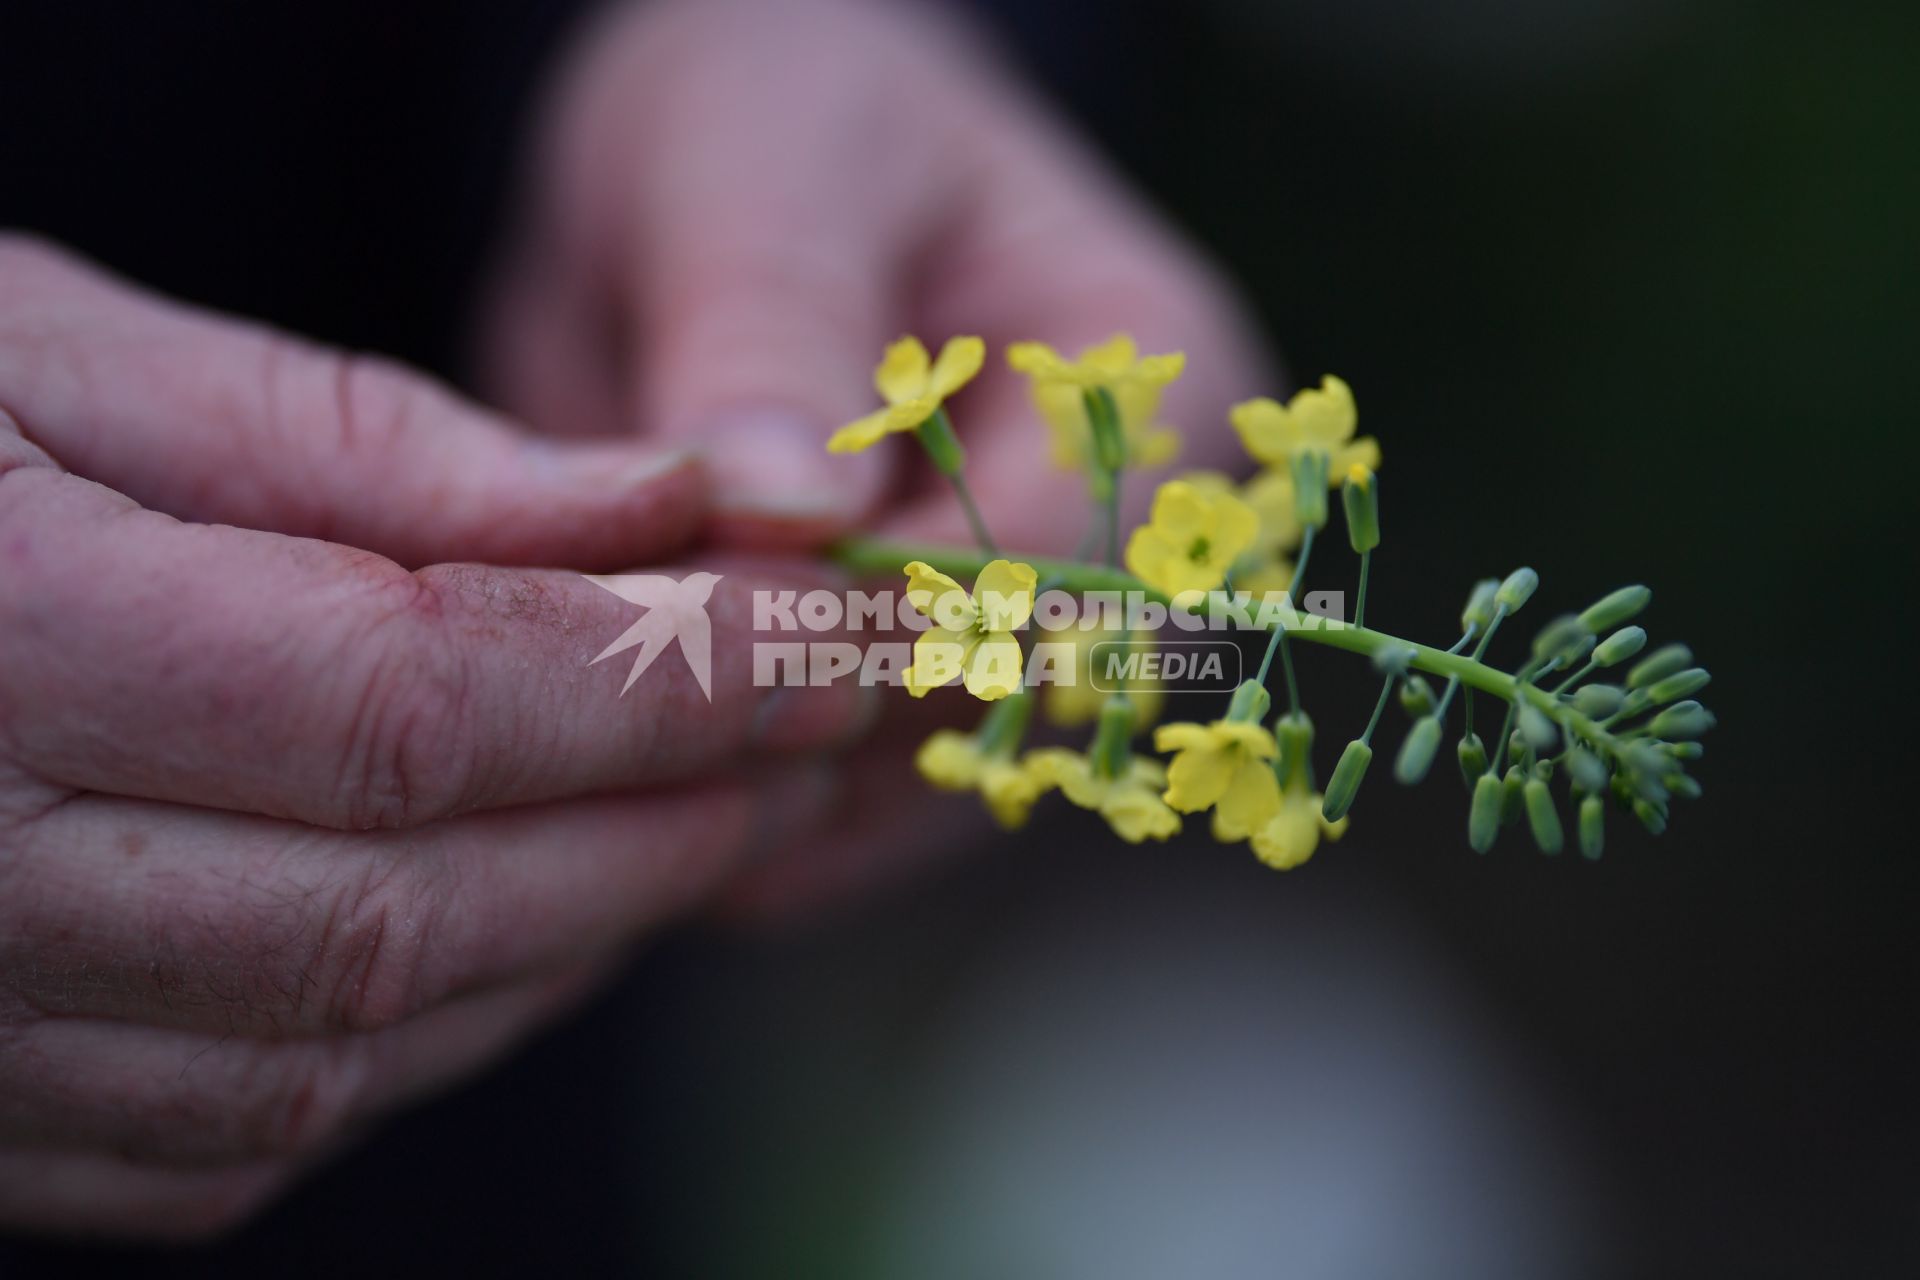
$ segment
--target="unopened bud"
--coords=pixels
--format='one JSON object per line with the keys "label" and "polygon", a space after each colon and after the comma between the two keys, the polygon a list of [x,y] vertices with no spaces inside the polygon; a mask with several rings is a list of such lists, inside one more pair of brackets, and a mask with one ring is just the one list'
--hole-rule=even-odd
{"label": "unopened bud", "polygon": [[1700,737],[1715,725],[1715,717],[1696,701],[1689,700],[1676,703],[1655,716],[1647,728],[1654,736],[1663,739],[1690,739]]}
{"label": "unopened bud", "polygon": [[1593,860],[1600,858],[1604,848],[1604,802],[1599,794],[1589,794],[1580,803],[1578,819],[1578,838],[1580,851],[1585,858]]}
{"label": "unopened bud", "polygon": [[1226,719],[1234,722],[1263,720],[1270,707],[1271,697],[1260,681],[1248,679],[1237,686],[1231,700]]}
{"label": "unopened bud", "polygon": [[1524,784],[1524,802],[1527,816],[1534,840],[1543,853],[1554,854],[1561,852],[1564,842],[1563,828],[1547,782],[1534,777]]}
{"label": "unopened bud", "polygon": [[1512,825],[1524,815],[1524,789],[1527,778],[1523,770],[1516,765],[1510,766],[1502,782],[1502,804],[1500,820],[1503,826]]}
{"label": "unopened bud", "polygon": [[1645,609],[1651,598],[1651,590],[1641,584],[1616,590],[1588,607],[1580,616],[1584,624],[1595,633],[1611,630],[1632,619]]}
{"label": "unopened bud", "polygon": [[1336,822],[1347,813],[1374,755],[1369,745],[1357,738],[1348,743],[1339,760],[1324,794],[1322,814],[1328,822]]}
{"label": "unopened bud", "polygon": [[1603,790],[1607,782],[1608,772],[1605,765],[1593,752],[1581,747],[1574,747],[1567,753],[1567,772],[1575,786],[1588,793],[1597,793]]}
{"label": "unopened bud", "polygon": [[1428,681],[1418,675],[1414,675],[1401,682],[1398,694],[1399,704],[1410,717],[1417,719],[1431,712],[1436,704],[1435,693]]}
{"label": "unopened bud", "polygon": [[1457,757],[1464,782],[1470,789],[1474,786],[1477,778],[1486,773],[1489,761],[1485,745],[1477,734],[1467,733],[1457,743]]}
{"label": "unopened bud", "polygon": [[1503,783],[1491,774],[1482,774],[1476,782],[1470,808],[1469,825],[1469,844],[1476,852],[1485,854],[1492,848],[1499,833],[1503,800]]}
{"label": "unopened bud", "polygon": [[1483,632],[1491,623],[1496,610],[1496,595],[1501,585],[1499,580],[1490,578],[1478,581],[1471,591],[1469,599],[1461,615],[1462,629]]}
{"label": "unopened bud", "polygon": [[1676,643],[1661,647],[1630,669],[1627,678],[1627,687],[1636,689],[1650,685],[1691,666],[1693,658],[1690,648],[1684,644]]}
{"label": "unopened bud", "polygon": [[1509,614],[1516,613],[1528,602],[1538,585],[1538,574],[1529,567],[1523,567],[1510,573],[1496,590],[1495,599],[1496,605],[1504,605]]}
{"label": "unopened bud", "polygon": [[1593,660],[1599,667],[1611,667],[1634,656],[1642,650],[1647,642],[1647,633],[1640,626],[1629,626],[1614,632],[1596,646],[1592,655]]}
{"label": "unopened bud", "polygon": [[1535,659],[1542,661],[1558,657],[1561,669],[1569,669],[1578,663],[1594,645],[1593,633],[1574,615],[1568,614],[1556,618],[1536,635],[1532,646]]}
{"label": "unopened bud", "polygon": [[1537,753],[1549,752],[1558,742],[1558,730],[1552,719],[1530,702],[1521,707],[1517,718],[1520,737]]}
{"label": "unopened bud", "polygon": [[1692,667],[1668,676],[1647,687],[1646,693],[1651,702],[1656,705],[1688,697],[1707,685],[1711,678],[1709,672],[1703,668]]}
{"label": "unopened bud", "polygon": [[1363,465],[1356,463],[1350,468],[1343,486],[1343,503],[1351,547],[1357,553],[1366,553],[1380,543],[1379,506],[1377,479],[1372,471]]}
{"label": "unopened bud", "polygon": [[1635,815],[1650,833],[1657,836],[1663,834],[1667,827],[1668,817],[1667,807],[1664,802],[1654,802],[1644,799],[1636,799],[1632,806]]}
{"label": "unopened bud", "polygon": [[1572,699],[1575,710],[1592,719],[1602,719],[1615,713],[1620,709],[1625,699],[1625,691],[1618,686],[1607,684],[1584,685],[1573,693]]}
{"label": "unopened bud", "polygon": [[1441,725],[1437,717],[1430,714],[1422,717],[1415,723],[1403,743],[1395,764],[1395,778],[1404,785],[1416,785],[1427,776],[1440,741]]}
{"label": "unopened bud", "polygon": [[1404,645],[1388,645],[1374,652],[1371,661],[1373,666],[1382,674],[1400,677],[1406,676],[1417,653],[1412,647]]}

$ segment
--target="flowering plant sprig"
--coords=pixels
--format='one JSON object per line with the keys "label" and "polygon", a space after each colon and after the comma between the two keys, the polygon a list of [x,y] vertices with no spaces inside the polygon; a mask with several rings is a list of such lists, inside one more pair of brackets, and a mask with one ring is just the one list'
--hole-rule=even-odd
{"label": "flowering plant sprig", "polygon": [[[1350,386],[1331,375],[1284,403],[1262,397],[1233,407],[1228,420],[1260,470],[1244,484],[1220,473],[1189,473],[1158,485],[1148,521],[1122,540],[1118,514],[1125,472],[1171,459],[1179,436],[1158,420],[1161,393],[1185,368],[1182,354],[1144,355],[1122,334],[1069,361],[1041,343],[1014,344],[1008,363],[1028,378],[1057,463],[1085,472],[1093,508],[1088,537],[1069,558],[1002,556],[964,479],[965,455],[944,404],[983,367],[985,344],[970,336],[949,340],[936,360],[912,337],[890,346],[874,378],[886,406],[838,431],[828,447],[838,453],[871,447],[892,434],[913,433],[968,513],[977,547],[912,545],[862,538],[840,544],[835,556],[855,571],[903,571],[912,605],[929,619],[904,680],[916,698],[955,680],[992,707],[975,732],[939,731],[917,753],[919,772],[938,788],[977,791],[1003,826],[1017,826],[1048,791],[1101,815],[1123,840],[1168,839],[1187,815],[1206,812],[1218,841],[1247,843],[1265,864],[1290,870],[1343,832],[1371,765],[1384,711],[1394,696],[1413,721],[1394,755],[1393,777],[1411,786],[1429,775],[1457,701],[1463,707],[1455,754],[1469,796],[1468,844],[1486,853],[1504,827],[1524,821],[1541,851],[1558,854],[1567,842],[1555,786],[1569,793],[1576,845],[1588,859],[1601,856],[1609,800],[1657,834],[1665,830],[1672,801],[1701,794],[1688,770],[1715,718],[1693,697],[1710,679],[1683,644],[1644,653],[1648,634],[1634,622],[1652,599],[1646,586],[1627,586],[1539,628],[1520,662],[1506,669],[1487,660],[1492,641],[1526,607],[1539,582],[1529,567],[1473,585],[1455,639],[1443,649],[1366,626],[1371,559],[1381,544],[1380,445],[1357,434],[1358,410]],[[1034,703],[1019,637],[1047,587],[1078,593],[1128,592],[1172,609],[1219,611],[1270,633],[1257,674],[1239,685],[1216,720],[1162,724],[1150,734],[1156,757],[1136,749],[1160,702],[1158,690],[1131,678],[1106,694],[1072,683],[1046,690],[1051,723],[1096,725],[1085,751],[1025,745]],[[1314,771],[1314,724],[1304,710],[1292,650],[1294,639],[1370,658],[1382,681],[1363,730],[1344,746],[1323,790]],[[1351,620],[1293,612],[1336,492],[1357,570]],[[1476,693],[1505,704],[1499,729],[1484,737],[1474,726]],[[1074,659],[1083,679],[1097,643],[1082,636]],[[1276,715],[1270,684],[1277,661],[1286,704]]]}

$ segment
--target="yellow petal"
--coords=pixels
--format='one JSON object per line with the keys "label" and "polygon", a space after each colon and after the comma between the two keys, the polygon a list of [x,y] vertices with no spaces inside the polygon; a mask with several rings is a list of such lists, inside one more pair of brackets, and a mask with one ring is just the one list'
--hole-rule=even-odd
{"label": "yellow petal", "polygon": [[1330,483],[1345,477],[1352,467],[1359,465],[1370,471],[1378,471],[1381,463],[1381,452],[1377,441],[1371,437],[1362,437],[1332,451],[1331,456]]}
{"label": "yellow petal", "polygon": [[983,770],[979,785],[981,793],[990,811],[1002,827],[1011,829],[1022,825],[1042,791],[1042,786],[1024,766],[1005,760],[989,760]]}
{"label": "yellow petal", "polygon": [[1156,492],[1150,518],[1151,525],[1175,542],[1205,535],[1210,502],[1207,497],[1183,482],[1175,480],[1162,484]]}
{"label": "yellow petal", "polygon": [[1237,757],[1210,745],[1198,745],[1179,751],[1168,768],[1168,788],[1163,798],[1175,809],[1184,812],[1194,812],[1206,809],[1217,802],[1233,781]]}
{"label": "yellow petal", "polygon": [[918,338],[909,335],[901,338],[888,346],[874,376],[874,385],[881,397],[892,405],[927,396],[930,364],[927,350]]}
{"label": "yellow petal", "polygon": [[1259,517],[1252,507],[1230,494],[1222,494],[1211,500],[1209,516],[1212,527],[1208,536],[1211,555],[1228,564],[1254,543],[1260,529]]}
{"label": "yellow petal", "polygon": [[1271,767],[1261,760],[1243,756],[1233,772],[1229,785],[1216,803],[1214,828],[1217,839],[1232,841],[1247,839],[1271,820],[1281,807],[1279,784]]}
{"label": "yellow petal", "polygon": [[1132,531],[1123,553],[1123,561],[1128,571],[1151,587],[1171,596],[1182,590],[1184,556],[1160,531],[1151,526],[1141,526]]}
{"label": "yellow petal", "polygon": [[1155,750],[1162,752],[1172,752],[1210,745],[1215,740],[1210,726],[1192,722],[1172,722],[1156,728],[1153,739]]}
{"label": "yellow petal", "polygon": [[1252,847],[1263,862],[1277,869],[1286,870],[1299,866],[1311,857],[1319,843],[1320,833],[1316,818],[1317,811],[1304,804],[1291,803],[1282,807],[1278,813],[1252,837]]}
{"label": "yellow petal", "polygon": [[1147,839],[1164,840],[1180,830],[1180,816],[1153,791],[1136,783],[1121,783],[1110,787],[1100,807],[1100,811],[1116,834],[1129,843],[1137,844]]}
{"label": "yellow petal", "polygon": [[1357,425],[1357,409],[1350,389],[1344,381],[1334,375],[1325,375],[1321,387],[1303,389],[1294,396],[1288,407],[1300,439],[1305,444],[1329,448],[1345,442],[1352,437]]}
{"label": "yellow petal", "polygon": [[862,451],[870,447],[898,428],[893,425],[892,410],[882,409],[861,418],[838,429],[829,439],[826,449],[831,453],[850,453]]}
{"label": "yellow petal", "polygon": [[979,634],[973,630],[956,631],[936,626],[921,634],[915,641],[912,663],[902,677],[909,692],[913,697],[923,697],[929,690],[943,686],[962,674],[967,668],[970,656],[979,643]]}
{"label": "yellow petal", "polygon": [[1178,432],[1168,428],[1157,428],[1144,433],[1130,448],[1130,459],[1135,466],[1146,468],[1159,467],[1172,461],[1179,453],[1182,441]]}
{"label": "yellow petal", "polygon": [[975,607],[985,629],[997,632],[1013,631],[1024,625],[1031,615],[1037,583],[1037,573],[1030,565],[997,558],[984,566],[975,583],[973,598]]}
{"label": "yellow petal", "polygon": [[978,617],[970,596],[956,580],[921,561],[913,561],[902,569],[908,579],[907,598],[918,612],[934,621],[937,626],[960,630],[970,627]]}
{"label": "yellow petal", "polygon": [[950,338],[944,345],[928,376],[928,393],[937,400],[946,400],[978,374],[984,363],[985,345],[982,339],[975,335]]}
{"label": "yellow petal", "polygon": [[937,731],[922,744],[915,756],[916,768],[925,780],[936,787],[949,790],[969,790],[974,786],[979,776],[984,759],[974,739],[969,735],[951,729]]}
{"label": "yellow petal", "polygon": [[1123,332],[1114,335],[1103,342],[1084,349],[1080,352],[1078,363],[1092,372],[1112,377],[1130,372],[1137,359],[1137,347],[1130,334]]}
{"label": "yellow petal", "polygon": [[1135,378],[1157,388],[1163,387],[1178,379],[1184,371],[1185,355],[1181,351],[1159,355],[1149,356],[1139,361],[1132,374]]}
{"label": "yellow petal", "polygon": [[[967,690],[974,696],[984,701],[995,701],[1021,688],[1022,651],[1017,640],[1005,632],[989,632],[983,637],[976,635],[976,642],[964,658],[964,680]],[[916,661],[920,646],[916,641]]]}
{"label": "yellow petal", "polygon": [[1011,344],[1007,350],[1008,363],[1013,370],[1039,377],[1051,376],[1065,362],[1056,351],[1045,343],[1034,341],[1022,341]]}
{"label": "yellow petal", "polygon": [[1290,456],[1293,444],[1289,418],[1285,410],[1271,398],[1261,397],[1236,405],[1230,410],[1229,419],[1249,454],[1259,461],[1273,466],[1284,466]]}
{"label": "yellow petal", "polygon": [[1210,735],[1223,746],[1230,746],[1256,759],[1270,761],[1277,758],[1279,752],[1277,740],[1269,729],[1254,722],[1220,720],[1207,726]]}

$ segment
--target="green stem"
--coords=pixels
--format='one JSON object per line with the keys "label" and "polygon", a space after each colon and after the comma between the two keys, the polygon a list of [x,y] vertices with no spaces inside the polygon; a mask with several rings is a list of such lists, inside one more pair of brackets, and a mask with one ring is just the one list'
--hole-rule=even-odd
{"label": "green stem", "polygon": [[1364,732],[1359,740],[1369,745],[1398,677],[1390,675],[1385,679],[1381,693]]}
{"label": "green stem", "polygon": [[981,549],[994,558],[999,558],[999,552],[987,528],[983,517],[962,474],[955,472],[949,474],[948,478],[970,525],[973,534]]}
{"label": "green stem", "polygon": [[[1304,531],[1298,559],[1287,593],[1289,607],[1298,610],[1297,598],[1313,547],[1316,530],[1316,526],[1308,526]],[[1280,648],[1287,629],[1283,627],[1276,627],[1264,655],[1256,677],[1257,681],[1264,686],[1276,653]]]}
{"label": "green stem", "polygon": [[1361,553],[1357,600],[1354,619],[1355,626],[1363,626],[1364,622],[1371,557],[1371,549]]}

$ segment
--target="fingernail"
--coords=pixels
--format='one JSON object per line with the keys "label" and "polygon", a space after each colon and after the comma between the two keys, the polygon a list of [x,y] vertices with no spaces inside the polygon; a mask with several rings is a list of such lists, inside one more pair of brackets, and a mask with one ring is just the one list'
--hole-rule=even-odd
{"label": "fingernail", "polygon": [[842,523],[855,521],[872,506],[884,477],[885,462],[878,453],[830,455],[825,449],[828,432],[817,423],[776,410],[736,411],[712,420],[692,439],[705,458],[712,479],[715,507],[723,513],[776,519],[827,520]]}
{"label": "fingernail", "polygon": [[767,751],[791,751],[841,746],[865,734],[878,717],[882,702],[879,689],[849,679],[828,684],[781,686],[772,690],[756,712],[750,735],[754,746]]}

